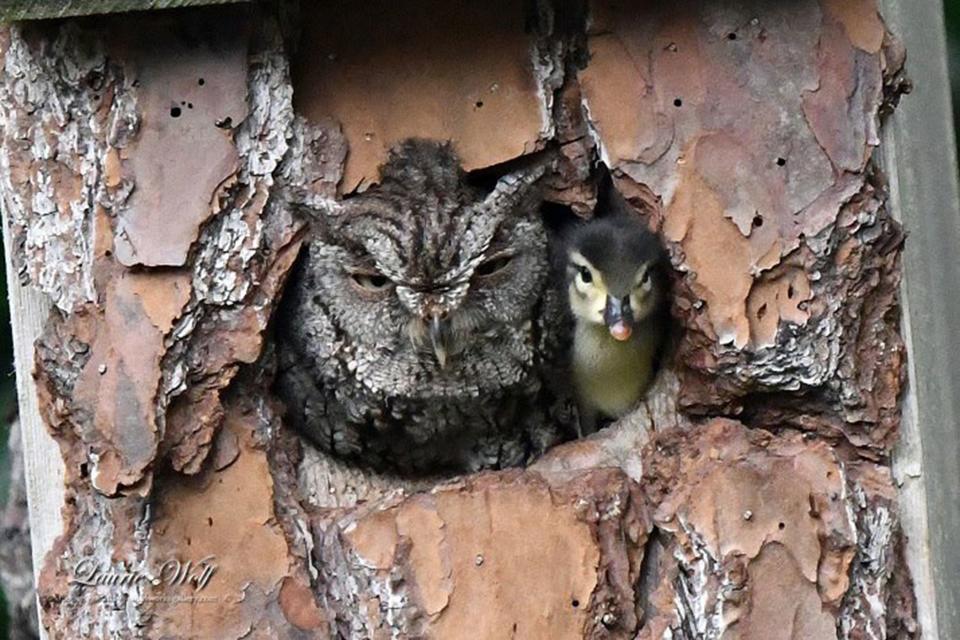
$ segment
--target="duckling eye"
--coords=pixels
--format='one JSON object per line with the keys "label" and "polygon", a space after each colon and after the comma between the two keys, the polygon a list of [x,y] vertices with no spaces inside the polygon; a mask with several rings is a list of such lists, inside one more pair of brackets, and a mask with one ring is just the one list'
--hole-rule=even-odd
{"label": "duckling eye", "polygon": [[382,274],[378,273],[357,272],[350,274],[354,283],[364,290],[376,293],[381,292],[389,288],[392,284],[391,280]]}
{"label": "duckling eye", "polygon": [[580,278],[583,283],[588,284],[593,281],[593,277],[591,272],[586,266],[580,265],[578,267],[578,274]]}

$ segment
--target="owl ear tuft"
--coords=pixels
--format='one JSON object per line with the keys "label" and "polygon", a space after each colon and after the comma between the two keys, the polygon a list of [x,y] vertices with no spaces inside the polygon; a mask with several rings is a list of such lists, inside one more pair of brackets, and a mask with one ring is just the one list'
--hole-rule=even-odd
{"label": "owl ear tuft", "polygon": [[539,182],[544,176],[556,163],[554,154],[548,153],[539,156],[524,166],[501,177],[497,182],[493,189],[485,198],[483,202],[483,207],[489,210],[503,210],[513,208],[520,204],[534,193]]}
{"label": "owl ear tuft", "polygon": [[345,208],[342,203],[329,198],[315,199],[309,203],[301,202],[291,203],[294,213],[306,221],[314,233],[325,234],[329,232],[331,227],[335,227],[342,218],[341,214]]}

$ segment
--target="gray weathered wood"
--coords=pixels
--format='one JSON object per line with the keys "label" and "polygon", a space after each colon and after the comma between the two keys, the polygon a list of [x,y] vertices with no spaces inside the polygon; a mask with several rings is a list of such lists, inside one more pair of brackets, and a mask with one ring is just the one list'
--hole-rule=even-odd
{"label": "gray weathered wood", "polygon": [[32,553],[35,580],[41,569],[45,555],[52,547],[56,539],[62,532],[61,510],[64,498],[64,468],[59,448],[47,430],[40,415],[33,372],[34,344],[42,329],[50,310],[50,304],[46,296],[33,288],[22,286],[11,260],[12,251],[7,215],[3,212],[3,231],[7,281],[13,337],[18,401],[30,522]]}
{"label": "gray weathered wood", "polygon": [[960,207],[958,203],[957,163],[946,60],[946,44],[941,1],[883,0],[883,14],[894,32],[902,38],[908,52],[907,70],[915,85],[913,94],[906,98],[886,125],[882,162],[889,176],[893,212],[903,223],[908,233],[904,262],[904,333],[910,356],[910,381],[904,408],[904,428],[894,469],[902,486],[903,523],[909,537],[908,558],[916,585],[920,621],[926,638],[960,638],[960,441],[960,377],[955,373],[960,356],[960,259]]}
{"label": "gray weathered wood", "polygon": [[222,4],[245,2],[250,0],[0,0],[0,21],[31,20],[83,15],[171,8],[188,6]]}

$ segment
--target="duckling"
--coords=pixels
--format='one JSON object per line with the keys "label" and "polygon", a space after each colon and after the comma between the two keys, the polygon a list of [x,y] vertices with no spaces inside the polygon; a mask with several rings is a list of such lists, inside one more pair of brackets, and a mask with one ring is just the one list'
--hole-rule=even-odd
{"label": "duckling", "polygon": [[580,408],[581,430],[588,433],[595,430],[599,417],[619,418],[636,406],[653,380],[661,343],[666,332],[664,252],[659,241],[624,204],[613,199],[611,208],[571,231],[566,243],[566,273],[569,307],[574,320],[572,371]]}

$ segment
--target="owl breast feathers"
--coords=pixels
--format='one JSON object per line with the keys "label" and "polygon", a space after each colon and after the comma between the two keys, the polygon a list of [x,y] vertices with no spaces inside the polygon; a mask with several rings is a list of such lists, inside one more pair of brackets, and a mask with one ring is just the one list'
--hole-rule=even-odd
{"label": "owl breast feathers", "polygon": [[277,338],[280,363],[277,385],[291,423],[324,449],[375,468],[406,472],[465,470],[518,465],[560,439],[564,398],[543,381],[562,352],[563,312],[549,276],[547,237],[541,218],[536,185],[544,166],[531,166],[501,178],[490,192],[470,183],[450,145],[411,139],[392,150],[377,186],[316,215],[313,234],[291,282],[280,315]]}

